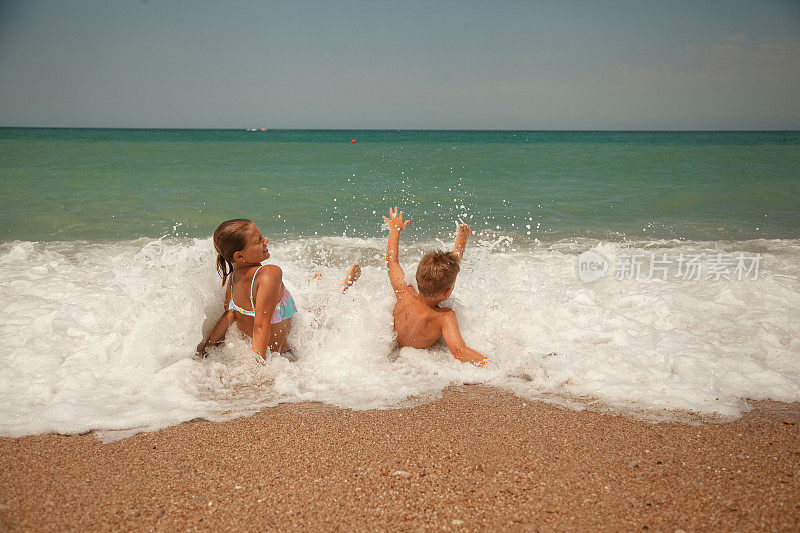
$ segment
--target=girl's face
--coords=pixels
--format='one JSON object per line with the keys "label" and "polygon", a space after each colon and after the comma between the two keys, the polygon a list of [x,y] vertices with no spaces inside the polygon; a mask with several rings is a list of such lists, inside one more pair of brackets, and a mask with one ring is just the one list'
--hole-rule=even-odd
{"label": "girl's face", "polygon": [[264,237],[256,226],[252,225],[247,238],[247,243],[244,249],[235,254],[239,254],[242,262],[251,263],[259,263],[269,258],[270,254],[267,247],[268,240]]}

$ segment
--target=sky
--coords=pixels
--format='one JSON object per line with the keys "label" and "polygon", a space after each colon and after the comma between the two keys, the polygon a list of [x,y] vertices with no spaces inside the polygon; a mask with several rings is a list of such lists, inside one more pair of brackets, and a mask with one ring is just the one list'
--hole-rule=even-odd
{"label": "sky", "polygon": [[800,129],[800,0],[608,1],[354,1],[52,0],[0,0],[0,126],[195,128],[470,129],[663,130]]}

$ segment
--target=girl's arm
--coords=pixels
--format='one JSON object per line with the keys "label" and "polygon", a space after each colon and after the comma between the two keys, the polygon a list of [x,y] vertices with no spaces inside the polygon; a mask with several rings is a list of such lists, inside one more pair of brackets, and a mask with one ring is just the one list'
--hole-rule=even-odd
{"label": "girl's arm", "polygon": [[405,228],[410,221],[403,221],[403,212],[398,212],[398,207],[389,210],[390,218],[382,217],[387,222],[390,231],[387,244],[387,251],[386,258],[390,282],[395,293],[398,298],[406,286],[404,273],[399,263],[399,238],[400,234]]}
{"label": "girl's arm", "polygon": [[463,256],[468,238],[471,234],[471,229],[469,225],[465,224],[459,224],[458,227],[456,240],[454,246],[453,251],[458,257],[460,262]]}
{"label": "girl's arm", "polygon": [[271,332],[271,319],[278,302],[282,295],[283,289],[281,269],[274,265],[266,265],[259,271],[255,299],[255,312],[253,332],[252,349],[262,360],[266,360],[266,355],[270,348],[269,343]]}
{"label": "girl's arm", "polygon": [[235,320],[234,312],[230,310],[226,310],[204,340],[197,346],[196,351],[198,355],[204,356],[206,351],[207,347],[217,345],[224,337],[228,328]]}

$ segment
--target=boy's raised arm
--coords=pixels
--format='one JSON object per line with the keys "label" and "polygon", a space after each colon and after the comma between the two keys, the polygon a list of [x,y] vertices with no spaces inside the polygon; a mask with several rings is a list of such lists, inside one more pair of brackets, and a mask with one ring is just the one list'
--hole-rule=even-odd
{"label": "boy's raised arm", "polygon": [[463,256],[468,238],[471,234],[471,229],[469,225],[463,223],[458,225],[457,235],[453,250],[460,260]]}
{"label": "boy's raised arm", "polygon": [[383,217],[389,227],[389,233],[386,258],[390,282],[394,291],[396,296],[399,296],[406,286],[404,273],[399,263],[399,238],[400,234],[405,228],[410,221],[403,221],[403,212],[397,210],[400,208],[389,209],[389,218]]}
{"label": "boy's raised arm", "polygon": [[481,367],[486,362],[486,358],[478,352],[466,346],[466,345],[461,335],[455,313],[451,310],[442,316],[442,335],[448,347],[455,358],[463,362],[467,362]]}

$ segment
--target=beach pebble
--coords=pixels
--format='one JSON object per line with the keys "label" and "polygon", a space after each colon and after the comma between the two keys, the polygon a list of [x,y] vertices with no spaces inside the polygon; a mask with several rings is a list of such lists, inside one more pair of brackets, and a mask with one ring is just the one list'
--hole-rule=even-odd
{"label": "beach pebble", "polygon": [[637,467],[639,466],[637,461],[631,461],[627,466],[628,468],[632,468]]}
{"label": "beach pebble", "polygon": [[457,525],[455,526],[462,525],[465,523],[463,520],[457,519],[453,519],[452,521],[452,525]]}
{"label": "beach pebble", "polygon": [[398,470],[399,471],[396,471],[392,472],[391,476],[398,477],[408,478],[412,477],[410,472]]}

